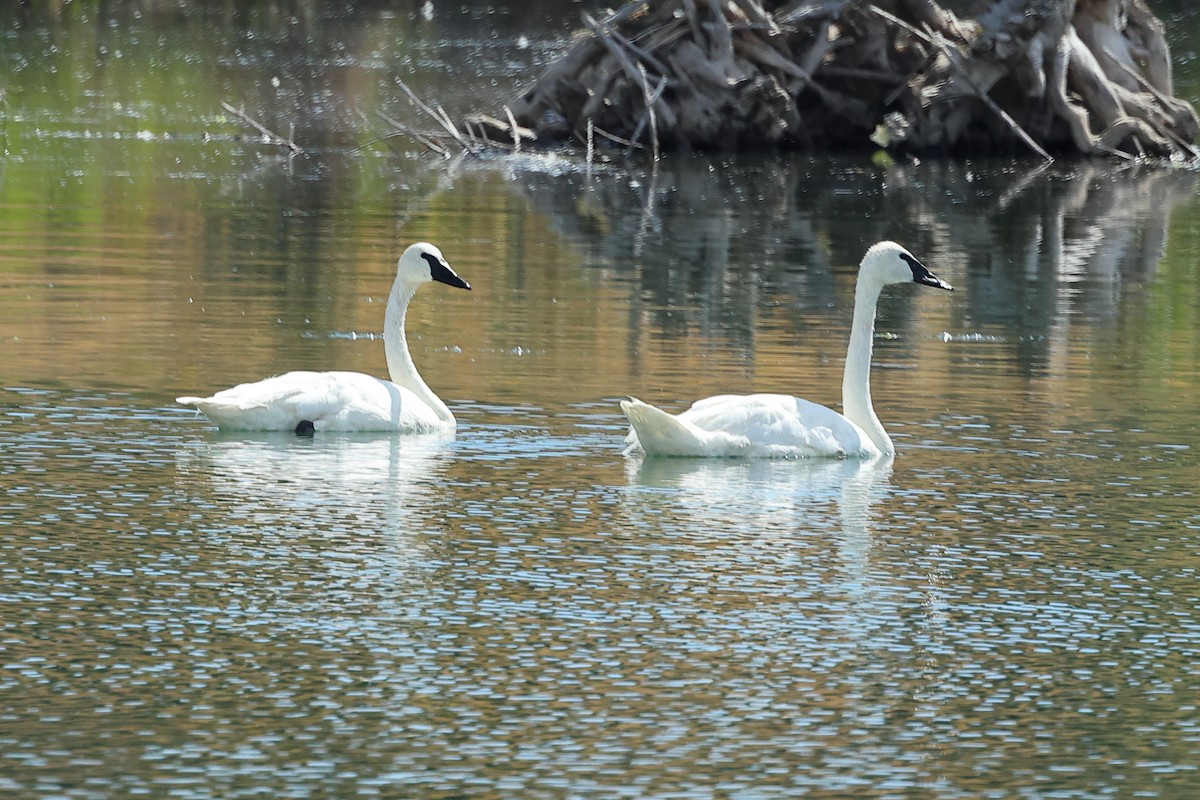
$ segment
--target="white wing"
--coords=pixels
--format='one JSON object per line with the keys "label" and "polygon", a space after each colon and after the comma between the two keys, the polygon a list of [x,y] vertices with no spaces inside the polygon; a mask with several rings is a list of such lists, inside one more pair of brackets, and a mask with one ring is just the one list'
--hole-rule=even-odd
{"label": "white wing", "polygon": [[409,389],[365,374],[345,371],[325,372],[297,371],[255,382],[238,385],[207,398],[181,397],[178,402],[195,405],[224,430],[294,430],[301,421],[311,421],[317,430],[433,432],[447,428],[447,423]]}
{"label": "white wing", "polygon": [[679,415],[680,419],[708,432],[721,432],[743,436],[754,449],[796,451],[787,455],[801,456],[854,456],[872,454],[876,449],[863,430],[839,413],[829,408],[798,397],[778,394],[756,394],[752,395],[719,395],[701,400]]}
{"label": "white wing", "polygon": [[703,399],[681,414],[672,415],[632,399],[621,404],[632,425],[631,444],[653,455],[793,458],[874,456],[878,450],[859,427],[831,409],[796,397],[773,394],[723,395]]}

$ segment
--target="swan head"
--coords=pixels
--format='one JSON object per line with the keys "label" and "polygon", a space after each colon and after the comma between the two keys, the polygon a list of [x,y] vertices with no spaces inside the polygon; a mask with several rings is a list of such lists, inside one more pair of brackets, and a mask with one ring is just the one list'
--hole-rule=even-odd
{"label": "swan head", "polygon": [[922,285],[953,291],[952,286],[934,274],[905,248],[893,241],[883,241],[874,245],[868,250],[861,263],[859,272],[860,280],[866,279],[875,281],[881,285],[912,282]]}
{"label": "swan head", "polygon": [[470,284],[459,276],[449,265],[438,247],[426,242],[418,242],[408,247],[400,257],[397,267],[397,276],[415,285],[431,281],[437,281],[458,288],[471,290]]}

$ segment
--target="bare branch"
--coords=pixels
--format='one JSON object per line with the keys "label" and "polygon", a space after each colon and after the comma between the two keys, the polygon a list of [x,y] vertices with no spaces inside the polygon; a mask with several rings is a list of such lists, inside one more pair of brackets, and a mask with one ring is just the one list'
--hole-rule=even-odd
{"label": "bare branch", "polygon": [[304,151],[292,140],[275,133],[267,128],[240,109],[234,107],[225,101],[221,101],[222,108],[237,117],[260,132],[270,143],[288,147],[292,152],[297,154]]}

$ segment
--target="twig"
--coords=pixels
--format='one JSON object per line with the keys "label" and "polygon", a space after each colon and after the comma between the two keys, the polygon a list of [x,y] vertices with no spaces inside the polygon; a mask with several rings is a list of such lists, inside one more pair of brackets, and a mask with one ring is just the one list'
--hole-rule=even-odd
{"label": "twig", "polygon": [[395,130],[381,136],[378,136],[352,148],[347,152],[354,153],[358,153],[376,144],[390,140],[390,139],[404,137],[415,138],[411,131],[403,130]]}
{"label": "twig", "polygon": [[685,15],[690,29],[691,29],[693,40],[698,47],[703,40],[701,32],[701,27],[698,18],[698,14],[694,0],[683,0],[683,6]]}
{"label": "twig", "polygon": [[[1137,157],[1119,150],[1101,141],[1097,140],[1093,145],[1094,148],[1111,156],[1120,158],[1129,161],[1136,161]],[[1136,138],[1132,138],[1132,143],[1138,147],[1140,155],[1144,157],[1144,153],[1141,148]]]}
{"label": "twig", "polygon": [[[660,105],[664,122],[669,128],[674,126],[674,114],[661,100],[661,92],[667,82],[665,75],[660,78],[660,90],[651,94],[646,69],[640,61],[635,63],[625,51],[622,45],[605,26],[597,22],[585,11],[583,18],[585,24],[601,42],[631,79],[642,87],[644,101],[649,112],[653,136],[654,159],[658,159],[657,124],[657,117],[652,110],[654,105]],[[636,134],[630,138],[637,139]]]}
{"label": "twig", "polygon": [[774,16],[777,23],[784,28],[812,17],[819,18],[833,18],[839,16],[846,6],[858,0],[826,0],[822,2],[814,2],[810,0],[798,0],[789,7],[775,11]]}
{"label": "twig", "polygon": [[[837,93],[824,87],[813,79],[812,75],[799,65],[789,60],[768,44],[756,37],[747,37],[739,40],[734,46],[735,50],[764,68],[776,70],[793,79],[803,89],[811,89],[830,107],[848,106],[848,99]],[[794,96],[798,96],[802,89],[796,89],[786,92],[794,104]]]}
{"label": "twig", "polygon": [[660,75],[666,75],[668,71],[665,65],[653,54],[632,41],[606,22],[599,22],[600,27],[619,44],[631,52]]}
{"label": "twig", "polygon": [[1020,196],[1034,181],[1038,177],[1050,168],[1050,162],[1043,162],[1023,175],[1001,195],[997,203],[997,208],[1002,211],[1006,210],[1013,200]]}
{"label": "twig", "polygon": [[617,77],[621,73],[611,70],[603,70],[602,74],[598,75],[598,82],[592,85],[589,90],[592,94],[584,105],[579,114],[580,117],[588,119],[595,117],[606,103],[608,93],[612,87]]}
{"label": "twig", "polygon": [[661,218],[657,211],[656,205],[658,176],[658,163],[654,161],[648,181],[645,185],[645,201],[643,205],[641,219],[637,232],[634,236],[633,249],[635,254],[639,255],[644,251],[647,233],[651,231],[661,234]]}
{"label": "twig", "polygon": [[812,76],[797,64],[779,53],[779,51],[756,37],[747,37],[740,40],[735,46],[735,50],[739,50],[761,65],[770,69],[774,69],[786,75],[800,80],[806,83],[812,83]]}
{"label": "twig", "polygon": [[669,47],[688,35],[689,28],[681,23],[677,22],[673,24],[663,24],[644,33],[637,37],[638,42],[637,46],[643,51],[651,53],[666,51]]}
{"label": "twig", "polygon": [[649,7],[649,0],[633,0],[620,9],[613,13],[604,21],[606,25],[611,26],[617,25],[625,21],[639,12]]}
{"label": "twig", "polygon": [[725,16],[721,0],[708,0],[709,11],[714,20],[705,26],[712,32],[714,42],[719,50],[722,57],[728,64],[732,64],[734,57],[732,34],[729,23]]}
{"label": "twig", "polygon": [[597,135],[623,147],[635,149],[645,149],[644,145],[624,138],[591,124],[589,119],[590,128]]}
{"label": "twig", "polygon": [[464,149],[473,154],[477,154],[477,148],[466,141],[449,120],[448,114],[444,119],[420,99],[404,81],[397,77],[395,81],[406,94],[413,103],[447,131]]}
{"label": "twig", "polygon": [[1132,78],[1147,92],[1153,95],[1166,109],[1171,110],[1170,101],[1165,95],[1147,81],[1143,76],[1123,62],[1119,58],[1109,47],[1104,47],[1103,50],[1110,59],[1128,75]]}
{"label": "twig", "polygon": [[912,78],[928,69],[935,59],[937,54],[935,50],[930,50],[920,64],[914,69],[903,80],[898,82],[892,92],[884,99],[884,108],[890,107],[908,86]]}
{"label": "twig", "polygon": [[273,132],[249,116],[242,110],[235,108],[225,101],[221,101],[221,106],[228,112],[234,115],[257,130],[273,144],[287,146],[292,152],[297,154],[304,151],[293,141]]}
{"label": "twig", "polygon": [[[520,139],[536,140],[536,136],[532,131],[517,124],[510,110],[506,107],[509,118],[508,122],[503,121],[489,115],[480,113],[471,114],[464,118],[463,124],[472,140],[477,142],[481,140],[486,147],[497,147],[506,149],[512,152],[520,152]],[[488,134],[488,130],[505,133],[513,138],[512,142],[500,140],[493,140]]]}
{"label": "twig", "polygon": [[639,122],[630,138],[634,141],[637,140],[644,126],[644,122],[648,119],[651,132],[652,160],[656,162],[659,160],[659,146],[657,117],[654,111],[654,107],[661,95],[667,83],[667,78],[661,78],[655,90],[651,92],[649,86],[648,77],[644,67],[639,63],[639,68],[646,112]]}
{"label": "twig", "polygon": [[620,66],[633,81],[640,82],[641,78],[638,67],[625,51],[623,47],[614,37],[612,32],[585,12],[583,16],[584,23],[617,61]]}
{"label": "twig", "polygon": [[766,29],[772,33],[778,33],[779,29],[774,20],[762,7],[757,0],[734,0],[735,5],[738,6],[748,19],[751,27],[761,27]]}
{"label": "twig", "polygon": [[590,173],[594,159],[594,138],[595,128],[593,120],[590,117],[587,122],[586,157],[587,171]]}
{"label": "twig", "polygon": [[513,141],[513,148],[514,152],[520,152],[521,147],[520,136],[517,123],[510,107],[506,104],[504,108],[511,130]]}
{"label": "twig", "polygon": [[450,117],[440,104],[434,108],[440,116],[446,130],[450,132],[452,136],[463,144],[464,148],[471,150],[468,146]]}
{"label": "twig", "polygon": [[804,72],[813,77],[821,67],[827,54],[833,49],[834,44],[829,35],[832,24],[828,19],[820,23],[816,32],[812,39],[812,44],[796,62]]}
{"label": "twig", "polygon": [[377,110],[376,115],[389,124],[398,131],[408,135],[427,147],[445,158],[449,158],[452,154],[449,150],[439,145],[431,139],[417,131],[411,129],[399,122],[389,117],[382,112]]}

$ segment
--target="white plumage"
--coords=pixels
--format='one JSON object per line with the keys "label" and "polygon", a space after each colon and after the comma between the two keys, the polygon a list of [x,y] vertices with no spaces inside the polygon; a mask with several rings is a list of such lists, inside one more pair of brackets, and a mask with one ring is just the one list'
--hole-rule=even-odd
{"label": "white plumage", "polygon": [[407,248],[397,263],[397,272],[385,311],[384,345],[391,381],[360,373],[344,371],[319,372],[296,371],[254,382],[237,385],[206,398],[187,396],[177,398],[178,403],[196,406],[222,429],[252,431],[284,430],[310,433],[315,430],[420,433],[453,430],[456,424],[453,414],[419,376],[408,349],[404,328],[406,308],[419,286],[432,280],[460,288],[471,289],[448,265],[438,248],[428,243],[416,243]]}
{"label": "white plumage", "polygon": [[885,241],[872,246],[861,261],[857,280],[854,317],[843,376],[843,414],[801,398],[778,394],[720,395],[700,400],[676,416],[631,397],[620,404],[631,425],[628,452],[641,451],[649,455],[774,458],[844,457],[871,458],[895,453],[893,443],[880,423],[870,401],[869,373],[877,300],[885,285],[907,282],[953,290],[900,245]]}
{"label": "white plumage", "polygon": [[628,444],[651,455],[780,458],[815,457],[842,457],[875,454],[875,446],[861,428],[831,409],[798,397],[776,394],[723,395],[702,399],[681,414],[672,415],[635,398],[622,401],[621,406],[632,427]]}

